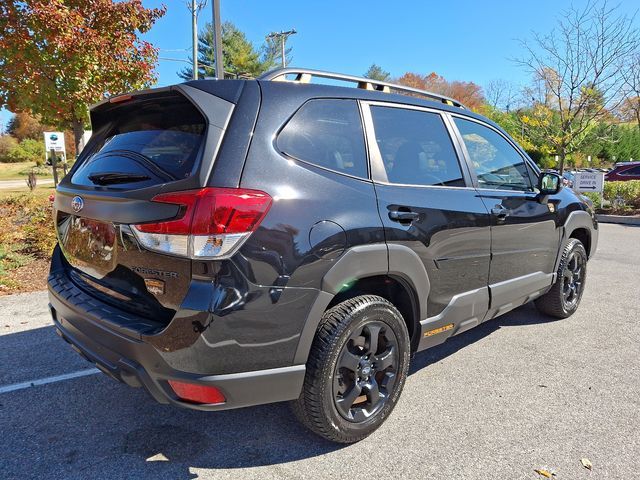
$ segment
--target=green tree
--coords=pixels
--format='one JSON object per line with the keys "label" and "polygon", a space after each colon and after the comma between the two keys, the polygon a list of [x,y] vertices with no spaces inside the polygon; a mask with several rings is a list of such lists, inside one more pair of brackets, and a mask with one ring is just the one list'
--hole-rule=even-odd
{"label": "green tree", "polygon": [[[266,38],[261,50],[262,50],[262,60],[265,65],[267,70],[282,65],[282,53],[280,41],[274,38]],[[292,47],[285,47],[285,55],[286,65],[290,65],[293,60],[292,51]]]}
{"label": "green tree", "polygon": [[[243,76],[256,77],[274,67],[281,58],[281,54],[278,43],[269,40],[258,49],[247,39],[245,34],[241,31],[231,22],[224,22],[221,29],[224,69],[226,75],[232,77]],[[213,24],[209,22],[199,34],[198,55],[199,77],[211,77],[215,75],[214,36]],[[189,80],[193,78],[193,71],[190,66],[181,70],[178,74],[182,79]],[[291,47],[285,51],[289,63]]]}
{"label": "green tree", "polygon": [[632,159],[640,159],[640,131],[632,125],[612,125],[613,131],[613,141],[601,141],[596,144],[599,149],[598,156],[603,158],[607,162],[613,163],[620,161],[628,161]]}
{"label": "green tree", "polygon": [[384,81],[386,82],[391,80],[391,76],[390,73],[382,69],[381,67],[374,63],[369,68],[364,74],[364,77],[380,81]]}
{"label": "green tree", "polygon": [[0,0],[0,104],[12,111],[29,111],[41,117],[41,121],[61,129],[72,129],[78,147],[88,118],[87,106],[110,95],[149,86],[155,79],[154,68],[158,52],[151,44],[140,39],[138,34],[147,32],[158,18],[164,14],[164,9],[145,9],[140,0],[28,0]]}
{"label": "green tree", "polygon": [[37,164],[43,163],[45,151],[44,148],[44,142],[33,139],[25,139],[8,152],[7,159],[8,161],[13,163],[24,162],[34,162]]}

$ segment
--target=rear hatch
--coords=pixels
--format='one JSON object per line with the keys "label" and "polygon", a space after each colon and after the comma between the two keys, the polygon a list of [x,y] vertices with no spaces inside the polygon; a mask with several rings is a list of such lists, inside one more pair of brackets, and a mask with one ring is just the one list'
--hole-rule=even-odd
{"label": "rear hatch", "polygon": [[[194,88],[184,85],[116,98],[98,105],[91,111],[93,135],[81,157],[58,187],[54,206],[58,241],[68,267],[68,275],[76,285],[94,297],[151,320],[160,326],[168,324],[186,295],[191,279],[192,260],[180,236],[162,237],[162,225],[174,223],[185,216],[185,205],[178,202],[162,201],[163,197],[175,192],[196,191],[204,186],[234,106],[231,102],[208,94],[206,113],[191,101],[190,96]],[[160,232],[145,234],[143,230]]]}

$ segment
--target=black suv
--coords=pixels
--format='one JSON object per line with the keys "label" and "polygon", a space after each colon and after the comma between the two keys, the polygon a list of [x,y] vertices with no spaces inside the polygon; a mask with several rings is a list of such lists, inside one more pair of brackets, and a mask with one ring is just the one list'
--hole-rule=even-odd
{"label": "black suv", "polygon": [[[314,70],[281,69],[254,80],[202,80],[110,98],[91,109],[93,137],[55,194],[55,217],[58,239],[49,275],[50,309],[59,335],[106,374],[129,385],[144,387],[158,402],[209,411],[291,400],[295,414],[314,432],[337,442],[356,442],[374,431],[394,409],[406,379],[411,355],[532,300],[545,313],[564,319],[576,311],[584,288],[587,260],[596,250],[598,227],[592,210],[552,173],[543,173],[501,128],[449,98],[397,85]],[[359,88],[313,83],[315,77],[355,84]]]}

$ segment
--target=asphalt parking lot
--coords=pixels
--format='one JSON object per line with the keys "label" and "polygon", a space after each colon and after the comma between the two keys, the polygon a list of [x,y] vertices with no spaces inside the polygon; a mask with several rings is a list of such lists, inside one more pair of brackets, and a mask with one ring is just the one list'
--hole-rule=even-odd
{"label": "asphalt parking lot", "polygon": [[[445,344],[417,355],[399,405],[384,426],[368,439],[351,446],[334,445],[308,433],[291,417],[287,405],[281,404],[217,413],[186,411],[154,403],[143,391],[122,385],[97,373],[55,334],[49,320],[45,292],[0,298],[0,479],[53,478],[353,478],[542,479],[534,470],[544,468],[555,473],[557,479],[640,479],[640,227],[602,225],[597,255],[589,265],[587,286],[579,312],[567,320],[555,321],[541,315],[530,304],[450,340]],[[17,390],[15,385],[41,379],[58,381]],[[593,472],[581,466],[581,457],[593,463]]]}

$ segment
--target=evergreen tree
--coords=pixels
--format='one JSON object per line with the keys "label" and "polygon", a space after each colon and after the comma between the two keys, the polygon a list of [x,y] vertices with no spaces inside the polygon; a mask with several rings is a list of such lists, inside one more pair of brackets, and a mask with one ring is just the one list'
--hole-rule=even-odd
{"label": "evergreen tree", "polygon": [[[258,49],[247,39],[245,34],[230,22],[224,22],[221,31],[225,77],[229,78],[242,77],[256,77],[278,65],[281,60],[281,52],[279,42],[269,39]],[[199,35],[198,57],[199,78],[215,76],[214,45],[214,31],[212,23],[207,23]],[[178,74],[182,79],[189,80],[193,78],[193,72],[191,66],[181,70]],[[291,47],[284,52],[287,57],[287,63],[290,62]]]}
{"label": "evergreen tree", "polygon": [[389,81],[391,78],[390,73],[382,69],[381,67],[374,63],[369,68],[365,73],[363,77],[369,78],[373,80],[384,81]]}

